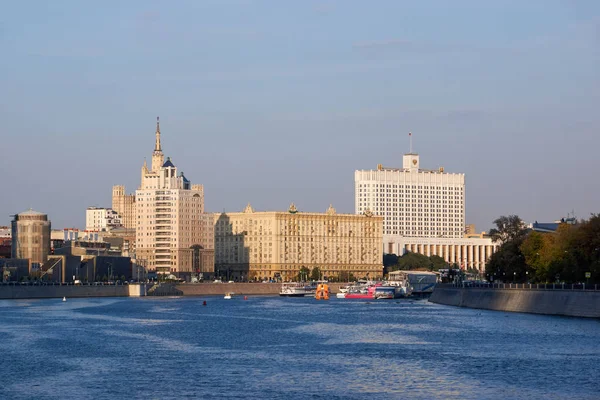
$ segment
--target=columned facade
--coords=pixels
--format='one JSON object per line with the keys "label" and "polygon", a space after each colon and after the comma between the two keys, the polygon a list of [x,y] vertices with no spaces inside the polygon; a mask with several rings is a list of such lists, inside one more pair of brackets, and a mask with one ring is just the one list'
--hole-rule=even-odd
{"label": "columned facade", "polygon": [[419,238],[383,235],[383,246],[384,252],[396,254],[400,256],[408,252],[412,252],[429,256],[436,255],[442,257],[447,263],[456,264],[465,269],[473,268],[483,272],[485,269],[485,265],[498,246],[492,242],[491,238],[460,238],[456,239],[438,238]]}

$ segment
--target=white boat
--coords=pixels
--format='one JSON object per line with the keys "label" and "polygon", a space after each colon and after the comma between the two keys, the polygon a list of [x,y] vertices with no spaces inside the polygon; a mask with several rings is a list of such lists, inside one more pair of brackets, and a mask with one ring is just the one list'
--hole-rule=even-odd
{"label": "white boat", "polygon": [[314,296],[316,291],[316,287],[314,285],[302,282],[287,282],[282,284],[282,286],[279,295],[287,297],[295,297]]}
{"label": "white boat", "polygon": [[66,302],[66,297],[63,297],[63,300],[61,301]]}
{"label": "white boat", "polygon": [[340,292],[336,294],[336,298],[340,298],[342,299],[346,297],[346,292]]}
{"label": "white boat", "polygon": [[224,299],[232,299],[233,293],[226,293],[224,297]]}
{"label": "white boat", "polygon": [[[409,297],[412,293],[412,288],[407,280],[401,281],[389,281],[385,283],[381,286],[385,289],[380,289],[380,291],[388,293],[381,293],[381,298],[398,298]],[[389,297],[389,292],[393,292],[393,297]]]}

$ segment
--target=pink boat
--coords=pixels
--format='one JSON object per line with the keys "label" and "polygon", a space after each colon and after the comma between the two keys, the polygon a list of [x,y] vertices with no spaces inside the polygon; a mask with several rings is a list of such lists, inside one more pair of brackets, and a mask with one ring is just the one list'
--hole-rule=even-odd
{"label": "pink boat", "polygon": [[375,289],[377,286],[381,286],[381,284],[375,284],[377,285],[364,286],[360,286],[350,287],[344,298],[347,299],[374,299]]}

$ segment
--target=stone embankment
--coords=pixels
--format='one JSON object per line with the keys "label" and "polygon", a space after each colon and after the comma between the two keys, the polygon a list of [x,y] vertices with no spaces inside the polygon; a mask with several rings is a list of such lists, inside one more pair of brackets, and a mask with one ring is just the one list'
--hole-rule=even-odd
{"label": "stone embankment", "polygon": [[[177,289],[183,292],[184,296],[220,295],[223,295],[227,293],[233,293],[237,295],[278,295],[281,288],[281,283],[198,283],[196,284],[190,283],[177,285]],[[346,283],[328,283],[330,292],[337,293],[340,287],[348,284]]]}
{"label": "stone embankment", "polygon": [[[0,285],[0,299],[19,299],[96,297],[125,297],[150,296],[196,296],[223,295],[227,293],[233,293],[237,295],[278,295],[281,288],[281,283],[200,283],[194,284],[190,283],[182,284],[161,283],[161,284],[100,285],[58,285],[36,286],[28,285]],[[331,293],[337,293],[340,287],[348,284],[345,283],[328,283]]]}
{"label": "stone embankment", "polygon": [[46,286],[28,285],[4,285],[0,286],[0,299],[25,299],[48,298],[63,298],[106,297],[131,297],[144,296],[147,288],[145,284],[132,284],[128,285],[101,285],[97,286],[93,285],[50,285]]}
{"label": "stone embankment", "polygon": [[600,291],[584,290],[505,289],[470,287],[455,287],[451,285],[445,285],[437,284],[429,300],[434,303],[462,307],[502,311],[578,317],[600,318]]}

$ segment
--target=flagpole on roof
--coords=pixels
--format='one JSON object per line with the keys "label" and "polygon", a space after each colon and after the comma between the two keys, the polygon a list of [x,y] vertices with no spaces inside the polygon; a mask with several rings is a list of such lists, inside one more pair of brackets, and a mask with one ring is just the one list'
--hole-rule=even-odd
{"label": "flagpole on roof", "polygon": [[409,151],[410,149],[409,153],[412,154],[412,134],[413,133],[409,132],[409,146],[410,144]]}

